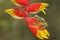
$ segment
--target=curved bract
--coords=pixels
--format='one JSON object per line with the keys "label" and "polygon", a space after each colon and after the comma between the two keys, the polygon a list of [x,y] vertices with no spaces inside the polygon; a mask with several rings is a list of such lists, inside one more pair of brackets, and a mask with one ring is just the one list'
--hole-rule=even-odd
{"label": "curved bract", "polygon": [[45,16],[46,14],[46,12],[44,11],[48,5],[47,3],[35,3],[31,4],[27,6],[26,5],[26,10],[32,13],[33,14],[35,14],[42,11],[44,14]]}
{"label": "curved bract", "polygon": [[20,9],[21,10],[13,9],[8,9],[4,11],[13,17],[13,18],[17,19],[21,19],[28,16],[28,12],[24,10]]}
{"label": "curved bract", "polygon": [[[35,18],[31,17],[27,17],[26,19],[25,17],[25,20],[28,25],[28,27],[33,34],[37,37],[41,39],[45,39],[44,38],[48,39],[49,35],[50,36],[46,28],[45,29],[45,25],[42,25],[46,23],[43,21],[44,22],[40,21],[39,21]],[[38,26],[38,24],[39,24],[39,25]]]}

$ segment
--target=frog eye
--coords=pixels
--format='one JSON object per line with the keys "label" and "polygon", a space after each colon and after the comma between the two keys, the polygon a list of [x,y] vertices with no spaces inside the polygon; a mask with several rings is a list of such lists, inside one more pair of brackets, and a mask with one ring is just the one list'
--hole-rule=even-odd
{"label": "frog eye", "polygon": [[44,18],[41,17],[37,15],[34,15],[34,18],[38,19],[36,20],[44,21]]}
{"label": "frog eye", "polygon": [[34,15],[34,18],[38,18],[39,16],[38,15]]}

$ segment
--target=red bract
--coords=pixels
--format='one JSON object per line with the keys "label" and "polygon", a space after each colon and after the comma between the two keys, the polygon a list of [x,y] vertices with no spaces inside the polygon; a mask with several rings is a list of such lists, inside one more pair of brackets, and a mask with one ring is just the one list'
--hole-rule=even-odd
{"label": "red bract", "polygon": [[29,18],[25,18],[25,22],[26,21],[28,25],[30,30],[35,33],[34,34],[38,33],[37,32],[38,27],[39,28],[46,29],[41,26],[37,26],[38,22],[39,21],[32,17],[32,18],[27,17]]}
{"label": "red bract", "polygon": [[46,14],[44,10],[45,10],[48,5],[47,3],[35,3],[31,4],[27,6],[26,5],[26,10],[33,13],[34,14],[41,11],[45,14]]}
{"label": "red bract", "polygon": [[30,12],[35,12],[40,8],[41,4],[42,3],[35,3],[31,4],[27,6],[26,5],[26,10]]}
{"label": "red bract", "polygon": [[19,9],[20,10],[16,9],[8,9],[4,11],[6,12],[13,17],[17,19],[23,18],[28,16],[29,13],[25,10]]}
{"label": "red bract", "polygon": [[16,15],[20,17],[27,17],[28,16],[28,12],[25,10],[19,9],[21,10],[14,9],[13,11],[15,14]]}
{"label": "red bract", "polygon": [[13,3],[17,5],[20,5],[25,6],[29,4],[30,0],[12,0]]}
{"label": "red bract", "polygon": [[34,18],[30,18],[32,17],[28,18],[25,18],[25,20],[28,25],[28,27],[32,33],[36,36],[41,39],[45,39],[44,38],[48,39],[49,34],[47,30],[44,26],[40,26],[45,23],[41,21],[40,22]]}

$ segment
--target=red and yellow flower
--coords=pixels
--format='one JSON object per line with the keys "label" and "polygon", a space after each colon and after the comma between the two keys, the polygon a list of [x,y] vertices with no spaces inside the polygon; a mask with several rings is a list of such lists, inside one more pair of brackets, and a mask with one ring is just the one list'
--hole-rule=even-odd
{"label": "red and yellow flower", "polygon": [[[49,34],[49,33],[46,28],[47,26],[47,24],[45,20],[43,19],[45,18],[37,17],[38,18],[34,17],[27,17],[29,13],[36,14],[37,14],[37,13],[42,11],[44,14],[45,16],[46,14],[45,10],[48,5],[47,3],[37,3],[29,4],[30,0],[11,0],[15,5],[19,7],[20,8],[14,8],[5,10],[5,12],[12,16],[12,17],[16,19],[20,19],[24,18],[24,19],[28,25],[29,28],[32,33],[40,39],[44,40],[42,39],[46,38],[47,40],[50,35]],[[25,8],[21,9],[22,5],[24,7]]]}

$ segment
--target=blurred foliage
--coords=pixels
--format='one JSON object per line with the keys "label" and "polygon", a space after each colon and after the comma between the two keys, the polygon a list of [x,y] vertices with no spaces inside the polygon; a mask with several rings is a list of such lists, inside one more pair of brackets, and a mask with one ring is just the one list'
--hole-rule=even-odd
{"label": "blurred foliage", "polygon": [[[40,40],[34,36],[30,31],[27,26],[27,25],[24,20],[18,20],[11,17],[11,16],[4,12],[5,9],[14,8],[16,6],[10,1],[12,0],[0,0],[0,40]],[[45,2],[49,4],[49,6],[47,10],[46,9],[47,15],[45,16],[41,13],[37,14],[40,16],[44,17],[46,20],[49,26],[47,28],[49,31],[51,35],[49,39],[47,40],[60,40],[60,0],[33,0],[29,1],[32,3],[41,2]]]}

